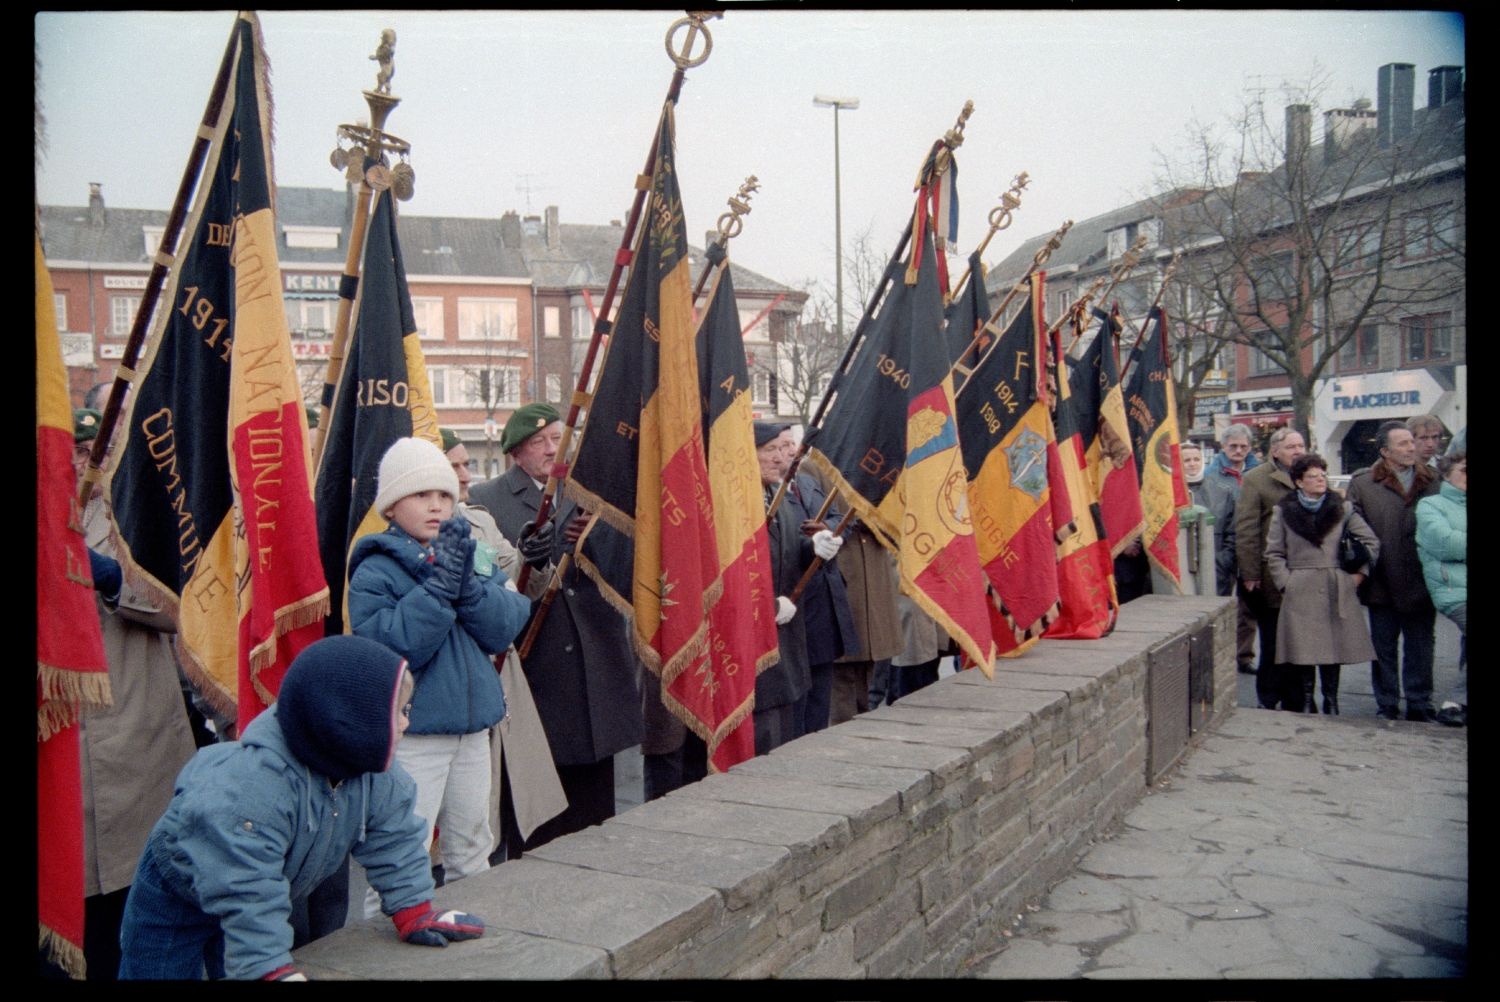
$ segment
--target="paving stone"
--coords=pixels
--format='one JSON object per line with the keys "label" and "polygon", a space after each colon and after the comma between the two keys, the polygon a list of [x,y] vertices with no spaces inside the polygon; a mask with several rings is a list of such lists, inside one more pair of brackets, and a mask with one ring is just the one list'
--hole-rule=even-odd
{"label": "paving stone", "polygon": [[625,976],[680,940],[711,924],[723,912],[720,897],[710,888],[615,874],[526,858],[502,865],[446,888],[472,912],[488,919],[488,925],[609,950],[615,976]]}
{"label": "paving stone", "polygon": [[894,791],[824,784],[811,779],[772,778],[739,773],[726,773],[712,776],[674,792],[671,796],[699,798],[735,803],[839,814],[848,819],[853,835],[857,838],[876,823],[900,812],[900,795]]}
{"label": "paving stone", "polygon": [[1026,939],[1015,939],[1008,942],[1007,948],[976,973],[977,977],[1000,979],[1031,980],[1078,978],[1090,959],[1074,945],[1052,944]]}
{"label": "paving stone", "polygon": [[294,963],[312,980],[372,979],[377,980],[502,980],[525,979],[546,980],[607,978],[611,976],[610,954],[603,949],[491,926],[480,939],[453,944],[442,950],[400,944],[388,919],[382,918],[347,926],[294,952]]}
{"label": "paving stone", "polygon": [[820,854],[837,850],[847,845],[851,837],[847,820],[839,815],[728,803],[685,797],[666,797],[648,803],[614,818],[612,823],[786,847],[812,861]]}
{"label": "paving stone", "polygon": [[931,771],[911,767],[910,763],[897,767],[870,764],[824,757],[813,774],[804,760],[774,755],[755,757],[731,768],[727,774],[801,779],[816,773],[821,784],[896,790],[901,794],[903,807],[912,800],[926,795],[934,787]]}
{"label": "paving stone", "polygon": [[1114,912],[1074,911],[1047,910],[1028,915],[1025,922],[1025,938],[1055,944],[1083,945],[1113,940],[1132,929],[1130,916],[1122,909]]}
{"label": "paving stone", "polygon": [[733,911],[762,898],[789,869],[790,851],[782,846],[761,844],[736,838],[716,838],[618,823],[612,821],[550,842],[527,853],[525,858],[567,864],[616,873],[713,888],[723,895],[726,908]]}

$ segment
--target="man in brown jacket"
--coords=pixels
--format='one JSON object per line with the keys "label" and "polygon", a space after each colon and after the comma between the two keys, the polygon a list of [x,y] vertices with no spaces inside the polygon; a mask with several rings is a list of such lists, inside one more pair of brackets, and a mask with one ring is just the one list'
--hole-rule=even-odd
{"label": "man in brown jacket", "polygon": [[[1405,692],[1407,720],[1436,721],[1432,700],[1435,629],[1435,609],[1426,588],[1416,544],[1416,502],[1439,491],[1439,480],[1433,469],[1418,461],[1418,446],[1412,433],[1402,422],[1390,421],[1380,425],[1376,440],[1382,458],[1369,468],[1354,475],[1346,495],[1358,513],[1368,522],[1380,542],[1380,555],[1372,573],[1360,588],[1361,601],[1368,607],[1371,637],[1377,658],[1372,664],[1372,685],[1380,718],[1396,720],[1401,690]],[[1398,677],[1398,644],[1405,650]]]}
{"label": "man in brown jacket", "polygon": [[1270,461],[1257,466],[1244,475],[1240,495],[1235,508],[1236,553],[1241,586],[1258,626],[1260,645],[1259,669],[1256,678],[1257,697],[1263,708],[1297,710],[1303,705],[1300,686],[1295,694],[1289,692],[1281,665],[1277,662],[1275,646],[1281,596],[1271,584],[1265,553],[1271,515],[1277,503],[1295,488],[1288,472],[1292,463],[1306,452],[1303,436],[1288,424],[1272,434],[1268,449]]}

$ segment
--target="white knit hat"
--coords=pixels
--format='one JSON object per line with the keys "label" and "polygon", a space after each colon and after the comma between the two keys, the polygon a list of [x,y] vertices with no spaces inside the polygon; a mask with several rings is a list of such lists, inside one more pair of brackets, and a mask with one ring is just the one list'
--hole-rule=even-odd
{"label": "white knit hat", "polygon": [[374,505],[376,511],[382,514],[402,498],[429,490],[442,490],[457,500],[460,493],[458,481],[450,462],[439,448],[426,439],[414,438],[400,438],[390,447],[381,459],[378,476],[378,490]]}

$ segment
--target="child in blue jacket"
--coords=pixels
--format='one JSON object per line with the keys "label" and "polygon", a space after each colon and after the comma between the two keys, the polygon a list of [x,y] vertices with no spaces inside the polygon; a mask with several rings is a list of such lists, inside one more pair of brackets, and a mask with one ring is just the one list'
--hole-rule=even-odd
{"label": "child in blue jacket", "polygon": [[361,538],[351,553],[347,617],[354,634],[375,640],[407,658],[416,681],[409,732],[398,751],[398,760],[417,785],[416,813],[425,821],[427,845],[437,824],[440,856],[448,881],[486,870],[494,840],[490,818],[491,758],[488,730],[506,716],[503,692],[491,656],[503,653],[524,625],[531,605],[489,559],[476,569],[476,543],[467,520],[453,515],[459,488],[452,465],[434,443],[410,437],[393,444],[381,460],[375,508],[391,523],[385,532]]}
{"label": "child in blue jacket", "polygon": [[204,975],[242,979],[303,979],[292,967],[291,901],[326,880],[350,852],[362,863],[403,941],[436,946],[481,935],[484,925],[470,915],[432,911],[433,886],[411,779],[392,763],[404,730],[413,681],[401,657],[372,641],[340,635],[309,645],[288,668],[276,703],[247,726],[240,740],[201,749],[178,776],[173,800],[148,837],[128,898],[121,930],[121,979],[198,979]]}

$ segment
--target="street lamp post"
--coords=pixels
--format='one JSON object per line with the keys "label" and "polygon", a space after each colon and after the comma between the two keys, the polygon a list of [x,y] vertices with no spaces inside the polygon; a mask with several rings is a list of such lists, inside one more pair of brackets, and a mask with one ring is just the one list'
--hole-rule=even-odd
{"label": "street lamp post", "polygon": [[843,98],[818,95],[813,98],[814,105],[820,107],[830,107],[834,109],[835,200],[836,262],[836,332],[839,344],[843,344],[843,279],[841,237],[841,198],[838,114],[840,110],[856,110],[859,105],[859,98]]}

